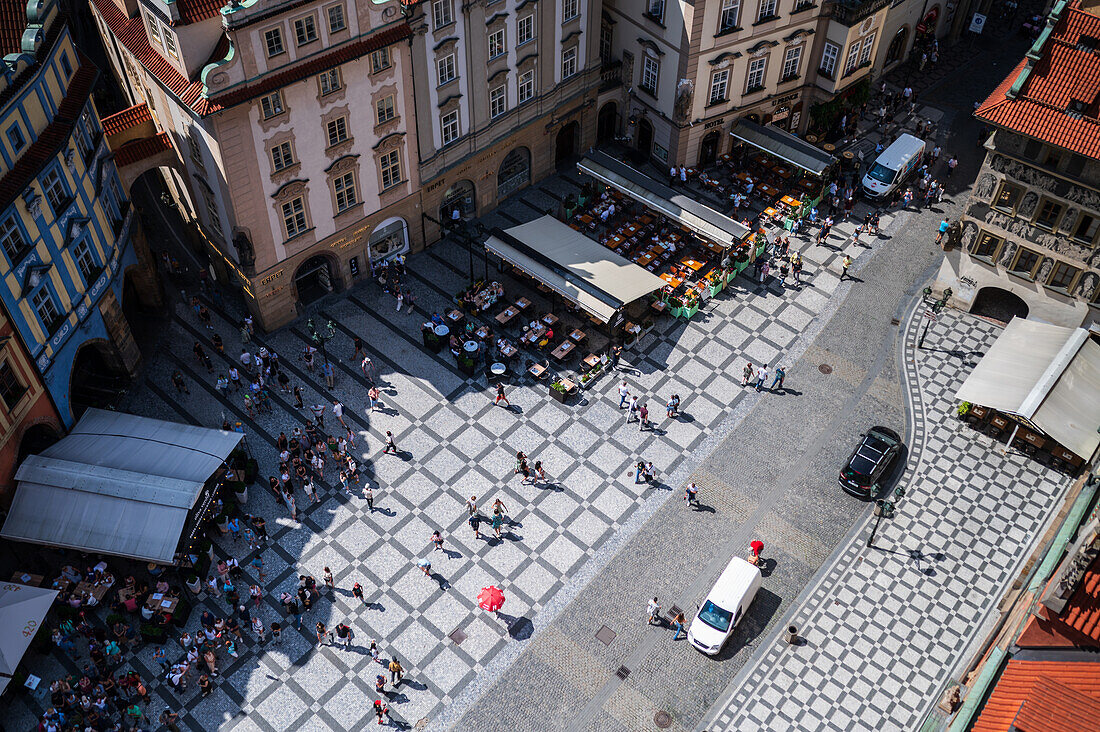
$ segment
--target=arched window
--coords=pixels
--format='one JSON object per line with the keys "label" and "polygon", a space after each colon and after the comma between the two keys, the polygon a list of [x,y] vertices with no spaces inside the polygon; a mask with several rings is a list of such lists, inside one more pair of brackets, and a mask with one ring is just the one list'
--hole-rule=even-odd
{"label": "arched window", "polygon": [[525,146],[513,150],[506,155],[500,167],[498,174],[498,201],[514,192],[528,185],[531,177],[530,164],[530,152]]}

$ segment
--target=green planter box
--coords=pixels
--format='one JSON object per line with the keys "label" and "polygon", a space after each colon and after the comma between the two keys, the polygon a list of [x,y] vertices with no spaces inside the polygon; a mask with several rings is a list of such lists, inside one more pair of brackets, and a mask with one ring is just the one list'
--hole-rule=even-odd
{"label": "green planter box", "polygon": [[713,297],[715,296],[725,288],[726,284],[724,280],[720,284],[709,287],[710,296]]}
{"label": "green planter box", "polygon": [[683,308],[682,312],[682,316],[688,319],[692,318],[699,310],[700,305],[698,302],[690,307]]}
{"label": "green planter box", "polygon": [[683,309],[679,307],[675,306],[670,306],[668,310],[669,314],[673,317],[679,317],[682,315]]}

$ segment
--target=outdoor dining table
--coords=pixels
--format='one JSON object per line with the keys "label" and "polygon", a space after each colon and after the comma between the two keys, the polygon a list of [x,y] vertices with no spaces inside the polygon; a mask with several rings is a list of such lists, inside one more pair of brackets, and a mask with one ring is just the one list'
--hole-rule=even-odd
{"label": "outdoor dining table", "polygon": [[539,339],[543,337],[546,332],[546,327],[538,327],[540,328],[531,329],[525,332],[521,339],[522,342],[529,344],[535,344]]}
{"label": "outdoor dining table", "polygon": [[793,208],[797,208],[801,207],[802,203],[801,201],[795,199],[788,195],[784,195],[779,201],[784,204]]}
{"label": "outdoor dining table", "polygon": [[179,603],[178,599],[164,595],[163,593],[154,593],[150,595],[149,599],[146,603],[146,607],[154,611],[161,611],[167,614],[173,613]]}
{"label": "outdoor dining table", "polygon": [[528,370],[529,373],[536,378],[539,378],[545,374],[547,370],[543,365],[535,363],[530,366]]}
{"label": "outdoor dining table", "polygon": [[775,188],[765,183],[760,183],[759,186],[760,191],[764,193],[767,197],[772,198],[776,197],[778,195],[779,191]]}
{"label": "outdoor dining table", "polygon": [[506,325],[514,319],[519,314],[519,310],[514,307],[510,306],[496,316],[496,321],[503,325]]}
{"label": "outdoor dining table", "polygon": [[44,576],[21,571],[16,571],[13,575],[11,581],[16,583],[33,586],[41,586],[44,579]]}
{"label": "outdoor dining table", "polygon": [[692,258],[685,258],[680,262],[694,271],[698,271],[703,268],[705,264],[696,260]]}
{"label": "outdoor dining table", "polygon": [[599,365],[601,359],[599,355],[592,353],[587,354],[582,361],[582,364],[589,369],[594,368]]}
{"label": "outdoor dining table", "polygon": [[480,339],[484,339],[488,337],[490,330],[487,326],[481,326],[475,331],[475,335]]}
{"label": "outdoor dining table", "polygon": [[773,169],[772,172],[780,177],[785,180],[789,178],[792,174],[792,172],[786,168],[781,166]]}
{"label": "outdoor dining table", "polygon": [[576,344],[568,340],[564,340],[557,348],[552,351],[551,355],[556,359],[560,361],[567,357],[576,347]]}
{"label": "outdoor dining table", "polygon": [[551,327],[555,325],[559,322],[559,318],[551,313],[547,313],[542,317],[541,322],[546,325]]}
{"label": "outdoor dining table", "polygon": [[628,322],[624,326],[624,331],[631,334],[636,335],[641,334],[641,327],[633,322]]}
{"label": "outdoor dining table", "polygon": [[654,255],[647,253],[639,255],[634,261],[639,265],[644,267],[654,260]]}
{"label": "outdoor dining table", "polygon": [[531,303],[527,298],[521,298],[516,301],[515,305],[521,312],[531,305]]}
{"label": "outdoor dining table", "polygon": [[587,336],[586,333],[578,329],[574,329],[569,335],[569,338],[576,343],[580,343],[584,341]]}
{"label": "outdoor dining table", "polygon": [[499,362],[494,362],[496,363],[491,364],[490,369],[491,373],[496,376],[501,376],[505,374],[507,370],[507,366],[503,363]]}
{"label": "outdoor dining table", "polygon": [[500,354],[504,357],[510,359],[518,354],[518,349],[510,343],[507,342],[498,348]]}
{"label": "outdoor dining table", "polygon": [[658,276],[668,283],[674,289],[679,287],[683,283],[683,279],[677,277],[671,273],[664,273]]}
{"label": "outdoor dining table", "polygon": [[106,585],[95,585],[86,581],[81,581],[76,587],[73,592],[79,595],[85,593],[95,598],[98,603],[102,601],[109,587]]}
{"label": "outdoor dining table", "polygon": [[478,342],[471,340],[465,342],[464,346],[464,350],[469,354],[473,354],[477,352],[479,348]]}
{"label": "outdoor dining table", "polygon": [[447,314],[448,319],[456,323],[461,321],[464,317],[463,313],[457,309],[451,309]]}
{"label": "outdoor dining table", "polygon": [[667,303],[662,300],[658,300],[650,303],[650,308],[654,310],[659,313],[663,313],[667,308]]}
{"label": "outdoor dining table", "polygon": [[585,214],[580,216],[579,220],[583,223],[587,225],[593,222],[593,217],[587,214]]}

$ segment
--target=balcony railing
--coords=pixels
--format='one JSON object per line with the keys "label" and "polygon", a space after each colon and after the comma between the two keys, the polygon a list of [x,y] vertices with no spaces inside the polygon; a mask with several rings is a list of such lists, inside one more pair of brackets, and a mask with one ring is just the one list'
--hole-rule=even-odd
{"label": "balcony railing", "polygon": [[827,7],[830,17],[845,26],[852,27],[888,5],[891,0],[842,0],[838,2],[830,2]]}
{"label": "balcony railing", "polygon": [[601,71],[601,91],[605,91],[615,88],[621,84],[622,64],[621,60],[610,60],[602,62]]}

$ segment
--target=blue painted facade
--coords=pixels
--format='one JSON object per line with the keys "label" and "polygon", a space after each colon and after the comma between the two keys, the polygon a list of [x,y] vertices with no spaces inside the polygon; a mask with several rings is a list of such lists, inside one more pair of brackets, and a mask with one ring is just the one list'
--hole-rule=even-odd
{"label": "blue painted facade", "polygon": [[124,271],[138,261],[130,235],[134,217],[101,130],[99,116],[90,95],[98,73],[77,51],[55,1],[29,1],[28,23],[19,52],[6,54],[0,89],[0,168],[0,275],[4,279],[0,299],[37,367],[66,428],[75,422],[70,403],[70,377],[76,356],[82,345],[95,341],[109,352],[118,350],[120,335],[133,342],[121,310]]}

